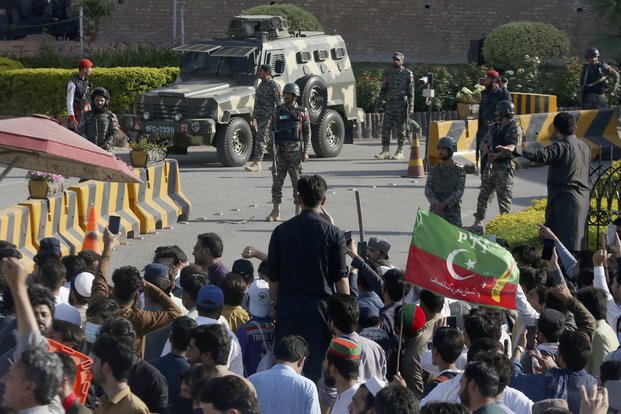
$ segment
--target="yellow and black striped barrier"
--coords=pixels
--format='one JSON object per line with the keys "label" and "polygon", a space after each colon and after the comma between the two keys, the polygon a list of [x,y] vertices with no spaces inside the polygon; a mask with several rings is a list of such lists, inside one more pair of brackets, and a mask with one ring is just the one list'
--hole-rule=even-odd
{"label": "yellow and black striped barrier", "polygon": [[17,205],[1,210],[0,211],[0,240],[5,240],[13,244],[20,250],[24,257],[24,260],[29,269],[32,269],[34,265],[33,259],[37,252],[33,239],[33,233],[31,229],[30,211],[28,207]]}
{"label": "yellow and black striped barrier", "polygon": [[134,171],[139,175],[143,182],[142,184],[128,184],[130,208],[140,220],[140,233],[153,233],[158,229],[166,228],[175,223],[182,214],[182,210],[168,194],[168,189],[169,183],[165,162],[161,162],[155,165],[144,168],[135,168]]}
{"label": "yellow and black striped barrier", "polygon": [[130,208],[129,192],[127,183],[107,182],[88,180],[69,188],[77,194],[77,210],[79,213],[79,224],[82,229],[86,230],[88,215],[91,207],[95,208],[97,219],[98,229],[101,233],[108,225],[109,217],[115,215],[121,217],[119,232],[127,238],[133,238],[140,232],[140,221]]}
{"label": "yellow and black striped barrier", "polygon": [[32,199],[18,204],[27,207],[30,211],[30,223],[31,227],[33,244],[38,248],[40,240],[46,237],[55,237],[60,241],[61,247],[61,251],[62,255],[75,254],[80,251],[85,232],[80,228],[78,218],[75,207],[77,204],[77,196],[75,192],[66,190],[61,194],[44,199]]}
{"label": "yellow and black striped barrier", "polygon": [[557,97],[554,95],[527,93],[511,92],[511,97],[515,107],[516,114],[520,115],[524,114],[547,113],[557,112]]}
{"label": "yellow and black striped barrier", "polygon": [[[602,148],[613,147],[621,148],[621,139],[618,132],[618,115],[615,109],[596,109],[588,110],[569,111],[576,119],[576,136],[586,142],[592,150],[592,158],[596,159]],[[438,139],[444,136],[451,136],[457,141],[457,150],[454,157],[457,162],[464,164],[475,164],[476,136],[478,125],[476,119],[467,121],[435,121],[431,123],[429,142],[429,165],[433,166],[438,160],[436,145]],[[519,121],[524,131],[523,145],[533,142],[537,142],[543,145],[551,144],[554,132],[553,121],[558,112],[518,115]],[[531,163],[522,157],[516,161],[523,167],[528,167]]]}
{"label": "yellow and black striped barrier", "polygon": [[453,156],[456,161],[462,164],[474,164],[475,160],[474,156],[476,148],[476,142],[477,120],[454,120],[450,121],[435,121],[431,122],[428,143],[428,156],[429,166],[435,166],[439,160],[437,148],[437,143],[440,138],[446,136],[452,137],[457,142],[457,150]]}
{"label": "yellow and black striped barrier", "polygon": [[188,219],[191,213],[191,201],[182,193],[180,174],[177,160],[173,159],[166,159],[165,164],[167,168],[168,185],[167,188],[168,194],[172,200],[176,203],[180,210],[178,212],[178,221],[184,221]]}

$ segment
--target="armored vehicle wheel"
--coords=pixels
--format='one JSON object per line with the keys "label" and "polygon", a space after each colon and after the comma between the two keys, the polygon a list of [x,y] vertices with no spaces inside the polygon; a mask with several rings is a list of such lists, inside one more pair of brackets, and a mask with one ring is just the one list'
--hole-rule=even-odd
{"label": "armored vehicle wheel", "polygon": [[218,128],[217,137],[217,151],[220,162],[226,167],[241,166],[245,164],[249,159],[252,151],[253,142],[253,138],[250,126],[246,120],[240,117],[233,117],[227,125],[223,125]]}
{"label": "armored vehicle wheel", "polygon": [[300,86],[301,95],[299,98],[299,103],[307,108],[309,112],[311,124],[316,124],[322,116],[322,114],[326,107],[327,99],[327,87],[325,81],[320,77],[316,75],[308,75],[295,82]]}
{"label": "armored vehicle wheel", "polygon": [[311,139],[314,152],[321,158],[327,158],[336,157],[341,151],[343,146],[345,134],[345,128],[344,123],[340,115],[337,111],[330,109],[325,110],[318,123],[312,127],[312,135]]}

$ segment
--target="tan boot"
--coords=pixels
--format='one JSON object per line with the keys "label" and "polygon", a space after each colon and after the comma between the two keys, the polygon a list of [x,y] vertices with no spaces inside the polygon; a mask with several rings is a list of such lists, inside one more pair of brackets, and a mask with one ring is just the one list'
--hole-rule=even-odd
{"label": "tan boot", "polygon": [[396,151],[395,153],[392,157],[392,159],[397,160],[401,160],[404,158],[404,154],[403,147],[401,146],[399,146]]}
{"label": "tan boot", "polygon": [[302,210],[300,204],[295,203],[295,215],[296,215],[300,214]]}
{"label": "tan boot", "polygon": [[375,155],[374,158],[382,160],[391,158],[390,157],[389,148],[388,146],[383,146],[381,152]]}
{"label": "tan boot", "polygon": [[272,212],[266,217],[266,221],[270,222],[279,221],[280,219],[280,211],[279,204],[275,203],[274,202]]}
{"label": "tan boot", "polygon": [[245,169],[247,171],[251,172],[255,172],[262,171],[262,162],[260,161],[253,161],[251,164],[246,166]]}

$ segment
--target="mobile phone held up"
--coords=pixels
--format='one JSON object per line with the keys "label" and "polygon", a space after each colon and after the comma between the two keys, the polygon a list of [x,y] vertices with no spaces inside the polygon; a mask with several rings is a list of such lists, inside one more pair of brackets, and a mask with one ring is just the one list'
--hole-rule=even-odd
{"label": "mobile phone held up", "polygon": [[617,226],[614,224],[609,224],[607,227],[607,242],[608,246],[615,246],[616,244],[616,240]]}
{"label": "mobile phone held up", "polygon": [[120,216],[111,215],[109,218],[108,228],[110,232],[114,234],[118,234],[119,233],[120,225]]}
{"label": "mobile phone held up", "polygon": [[352,239],[352,232],[350,231],[346,231],[344,232],[344,236],[346,243],[346,245],[349,245],[351,243]]}
{"label": "mobile phone held up", "polygon": [[549,239],[545,238],[547,239],[543,239],[543,243],[542,252],[541,256],[543,260],[551,260],[555,243],[554,239]]}

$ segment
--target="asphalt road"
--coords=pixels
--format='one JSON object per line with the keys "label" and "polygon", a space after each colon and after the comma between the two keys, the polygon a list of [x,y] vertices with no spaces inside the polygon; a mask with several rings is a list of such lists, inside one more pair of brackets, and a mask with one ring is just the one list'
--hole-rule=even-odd
{"label": "asphalt road", "polygon": [[[230,267],[246,245],[253,245],[262,250],[266,250],[271,232],[277,224],[266,222],[265,218],[271,210],[271,173],[266,170],[256,173],[249,173],[240,168],[225,168],[220,166],[214,149],[210,147],[194,147],[188,155],[174,155],[180,164],[183,193],[192,201],[192,213],[187,223],[176,223],[169,229],[159,230],[157,234],[142,235],[140,239],[130,239],[118,248],[113,260],[114,266],[131,264],[140,267],[149,264],[156,246],[178,244],[187,254],[193,262],[192,251],[198,233],[215,232],[222,237],[224,244],[223,262]],[[393,246],[388,256],[396,266],[405,266],[416,210],[420,207],[429,208],[424,193],[425,179],[403,178],[407,171],[408,160],[374,160],[373,155],[379,151],[379,141],[364,142],[345,146],[339,157],[334,159],[311,158],[305,165],[305,173],[322,175],[328,182],[327,209],[342,230],[352,230],[355,238],[358,234],[358,222],[353,188],[359,190],[362,202],[365,238],[376,235],[386,238]],[[545,180],[547,169],[543,167],[517,171],[514,189],[513,212],[524,208],[534,199],[546,196]],[[14,170],[0,184],[0,209],[24,201],[28,195],[24,170]],[[468,175],[462,206],[463,225],[472,224],[480,182],[479,176]],[[284,199],[281,214],[284,218],[290,218],[294,212],[290,182],[287,181],[283,193]],[[499,214],[495,198],[488,211],[488,218]],[[117,151],[122,158],[128,159],[127,149]],[[233,223],[248,219],[244,224]]]}

